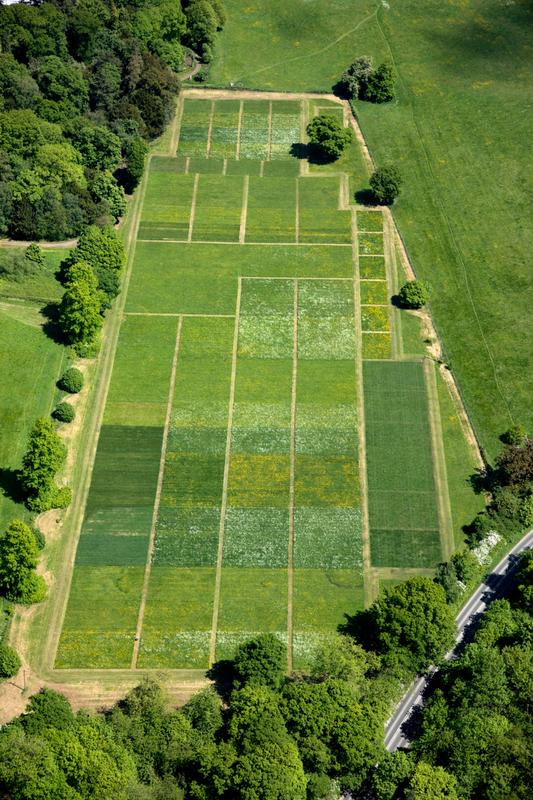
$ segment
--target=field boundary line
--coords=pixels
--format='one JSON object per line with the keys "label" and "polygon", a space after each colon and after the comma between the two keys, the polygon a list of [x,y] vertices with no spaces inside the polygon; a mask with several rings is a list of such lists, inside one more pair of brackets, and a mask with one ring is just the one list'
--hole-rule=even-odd
{"label": "field boundary line", "polygon": [[189,174],[190,162],[190,156],[186,156],[185,163],[185,173],[183,174]]}
{"label": "field boundary line", "polygon": [[[248,241],[243,244],[254,246],[279,247],[299,246],[304,247],[328,247],[351,248],[351,245],[347,243],[329,242],[260,242]],[[190,243],[188,239],[138,239],[137,242],[157,244],[185,244]],[[194,244],[225,245],[237,245],[240,243],[236,241],[196,240],[195,239]]]}
{"label": "field boundary line", "polygon": [[300,236],[300,222],[299,218],[300,214],[300,209],[299,186],[299,179],[297,176],[295,179],[295,244],[298,245],[300,244],[299,240]]}
{"label": "field boundary line", "polygon": [[272,152],[272,118],[273,114],[272,103],[271,99],[269,103],[268,126],[268,160],[270,161],[272,160],[271,156]]}
{"label": "field boundary line", "polygon": [[227,173],[227,169],[228,159],[227,157],[223,159],[222,173],[221,173],[224,177]]}
{"label": "field boundary line", "polygon": [[[93,413],[88,429],[86,444],[83,454],[79,450],[76,454],[76,467],[80,468],[82,476],[75,491],[71,507],[75,510],[70,528],[72,534],[66,542],[62,556],[63,568],[56,572],[50,615],[47,619],[48,633],[45,640],[42,664],[45,672],[53,671],[71,588],[76,553],[85,513],[87,500],[92,480],[95,459],[115,358],[118,339],[134,261],[137,237],[148,179],[152,154],[149,154],[139,189],[132,212],[132,220],[127,239],[127,249],[128,253],[121,292],[117,301],[108,331],[107,347],[102,349],[94,380]],[[63,536],[65,527],[63,522],[61,535]]]}
{"label": "field boundary line", "polygon": [[288,672],[292,673],[293,653],[293,587],[294,577],[293,573],[294,553],[294,522],[295,500],[295,456],[296,434],[297,389],[298,351],[298,280],[297,277],[294,281],[293,319],[293,343],[291,389],[291,412],[290,435],[289,466],[289,531],[287,573],[288,581],[287,608],[287,652]]}
{"label": "field boundary line", "polygon": [[449,559],[455,548],[452,513],[450,504],[444,448],[439,402],[434,364],[430,359],[425,359],[423,367],[425,375],[426,390],[432,449],[432,457],[439,524],[439,530],[442,554],[445,561]]}
{"label": "field boundary line", "polygon": [[[302,143],[307,143],[307,138],[306,129],[309,116],[309,101],[303,97],[300,101],[300,139]],[[309,164],[307,159],[301,158],[299,164],[299,175],[303,177],[309,175]]]}
{"label": "field boundary line", "polygon": [[178,99],[176,110],[174,115],[169,143],[168,156],[176,156],[178,147],[181,127],[181,123],[184,107],[184,99],[182,94]]}
{"label": "field boundary line", "polygon": [[238,123],[236,141],[236,150],[235,159],[240,161],[240,152],[241,138],[242,122],[244,110],[244,101],[241,99],[240,101]]}
{"label": "field boundary line", "polygon": [[124,312],[124,316],[145,316],[168,317],[195,317],[224,318],[233,318],[235,314],[213,314],[205,313],[207,314],[179,312]]}
{"label": "field boundary line", "polygon": [[165,419],[157,483],[152,516],[143,583],[137,621],[131,664],[131,669],[136,671],[138,659],[151,571],[155,540],[155,533],[159,510],[164,476],[168,438],[175,388],[178,357],[181,340],[183,318],[179,316],[178,321],[168,394],[166,415]]}
{"label": "field boundary line", "polygon": [[[242,280],[260,280],[271,281],[275,280],[290,281],[296,280],[296,276],[262,276],[249,275],[245,276],[240,276]],[[343,277],[319,277],[315,276],[305,277],[298,276],[298,281],[339,281],[352,282],[353,278]]]}
{"label": "field boundary line", "polygon": [[370,529],[368,505],[368,490],[366,464],[366,438],[363,377],[363,344],[359,279],[359,254],[357,230],[357,215],[353,208],[351,212],[352,247],[353,261],[353,282],[354,322],[356,349],[354,361],[358,418],[358,457],[361,511],[361,526],[363,569],[363,589],[365,606],[369,606],[374,599],[374,588],[372,582],[370,547]]}
{"label": "field boundary line", "polygon": [[[383,235],[385,270],[387,278],[387,284],[390,295],[395,294],[395,283],[392,271],[393,247],[393,237],[391,229],[391,217],[383,218],[384,226]],[[401,330],[398,330],[397,324],[398,320],[396,310],[393,304],[388,302],[388,315],[390,327],[391,341],[391,351],[393,359],[400,360],[403,354],[401,344]]]}
{"label": "field boundary line", "polygon": [[237,291],[234,334],[232,350],[232,358],[227,428],[222,493],[220,512],[219,535],[215,581],[209,662],[209,666],[213,663],[216,653],[216,647],[220,601],[220,596],[226,511],[230,461],[236,377],[239,331],[242,284],[241,278],[239,276]]}
{"label": "field boundary line", "polygon": [[239,234],[239,244],[244,244],[246,236],[247,215],[248,207],[249,183],[249,175],[245,175],[243,182],[243,190],[241,212]]}
{"label": "field boundary line", "polygon": [[211,146],[211,141],[213,124],[215,112],[215,101],[216,100],[212,99],[211,104],[210,115],[208,129],[206,147],[206,158],[210,158]]}
{"label": "field boundary line", "polygon": [[264,177],[264,169],[265,161],[263,160],[260,161],[259,173],[259,177]]}
{"label": "field boundary line", "polygon": [[195,175],[193,187],[193,192],[191,200],[191,204],[189,222],[188,234],[187,238],[186,243],[191,243],[192,241],[193,229],[195,216],[196,202],[198,188],[200,176],[198,172]]}

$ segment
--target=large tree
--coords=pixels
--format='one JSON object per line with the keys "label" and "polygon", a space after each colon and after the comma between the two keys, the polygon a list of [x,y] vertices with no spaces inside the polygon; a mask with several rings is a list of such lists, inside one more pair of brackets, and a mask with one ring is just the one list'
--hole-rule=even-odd
{"label": "large tree", "polygon": [[10,600],[27,603],[38,601],[44,597],[45,587],[42,577],[36,575],[35,570],[38,559],[38,550],[34,534],[29,526],[22,521],[16,519],[9,526],[3,536],[0,537],[0,591]]}
{"label": "large tree", "polygon": [[327,160],[334,160],[340,157],[345,149],[352,141],[353,135],[350,128],[344,128],[333,115],[322,114],[316,117],[308,124],[307,129],[310,144],[312,148],[318,156]]}
{"label": "large tree", "polygon": [[53,481],[56,474],[62,466],[66,457],[66,448],[54,428],[52,421],[46,418],[39,418],[34,425],[30,433],[27,448],[22,460],[22,465],[19,475],[20,484],[26,496],[26,502],[36,510],[45,510],[41,507],[53,500],[54,485]]}

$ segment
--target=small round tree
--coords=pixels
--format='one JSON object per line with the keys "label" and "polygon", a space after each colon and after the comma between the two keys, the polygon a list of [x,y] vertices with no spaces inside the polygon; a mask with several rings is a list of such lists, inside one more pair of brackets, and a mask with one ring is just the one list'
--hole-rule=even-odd
{"label": "small round tree", "polygon": [[398,294],[398,299],[401,306],[410,309],[418,309],[424,306],[427,302],[429,297],[429,293],[427,285],[423,282],[415,280],[409,281],[402,286]]}
{"label": "small round tree", "polygon": [[58,381],[58,386],[61,390],[72,394],[80,392],[83,387],[84,380],[82,372],[79,369],[72,367],[66,370]]}
{"label": "small round tree", "polygon": [[352,133],[351,129],[342,127],[334,116],[328,115],[320,115],[311,120],[307,127],[307,132],[312,149],[322,158],[329,161],[333,161],[340,157],[345,149],[352,140]]}
{"label": "small round tree", "polygon": [[263,685],[275,689],[280,688],[286,670],[286,646],[273,634],[263,634],[238,646],[234,658],[234,665],[237,678],[236,685],[241,686],[246,684]]}
{"label": "small round tree", "polygon": [[401,176],[396,166],[392,165],[387,165],[376,169],[370,179],[370,186],[375,199],[379,204],[388,205],[392,205],[394,201],[399,195],[402,182]]}
{"label": "small round tree", "polygon": [[25,258],[29,261],[35,263],[39,268],[44,267],[45,263],[44,256],[40,247],[36,243],[31,243],[26,249],[24,253]]}
{"label": "small round tree", "polygon": [[13,677],[17,673],[21,666],[20,658],[14,649],[4,644],[0,644],[0,678],[8,678]]}
{"label": "small round tree", "polygon": [[57,405],[52,414],[53,418],[58,421],[65,423],[69,423],[73,421],[75,417],[75,410],[70,404],[65,402],[62,402]]}
{"label": "small round tree", "polygon": [[394,83],[394,73],[392,67],[389,63],[382,63],[368,75],[363,95],[363,99],[376,103],[381,103],[388,102],[394,99],[395,94]]}
{"label": "small round tree", "polygon": [[506,444],[513,445],[522,445],[526,437],[526,429],[522,424],[518,423],[511,426],[501,437],[502,441]]}

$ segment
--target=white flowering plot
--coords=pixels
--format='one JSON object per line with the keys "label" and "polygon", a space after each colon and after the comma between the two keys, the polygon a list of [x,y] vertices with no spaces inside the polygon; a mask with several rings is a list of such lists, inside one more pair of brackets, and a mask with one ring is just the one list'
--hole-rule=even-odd
{"label": "white flowering plot", "polygon": [[261,567],[282,567],[287,566],[288,554],[288,535],[289,517],[287,508],[228,508],[226,515],[226,526],[223,557],[225,566]]}
{"label": "white flowering plot", "polygon": [[298,359],[353,359],[355,355],[355,338],[353,292],[353,284],[349,281],[303,281],[299,281],[298,303]]}
{"label": "white flowering plot", "polygon": [[295,529],[294,550],[294,567],[306,567],[335,569],[348,568],[362,568],[361,514],[359,509],[351,508],[297,508],[295,512],[294,525]]}

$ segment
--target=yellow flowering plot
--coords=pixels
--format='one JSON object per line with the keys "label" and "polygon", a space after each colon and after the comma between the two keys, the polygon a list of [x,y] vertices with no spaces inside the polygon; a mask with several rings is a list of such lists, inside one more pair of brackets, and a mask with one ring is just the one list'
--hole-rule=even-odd
{"label": "yellow flowering plot", "polygon": [[228,504],[237,507],[285,507],[288,503],[289,481],[289,454],[233,454],[231,458],[228,494]]}
{"label": "yellow flowering plot", "polygon": [[323,507],[351,507],[358,504],[358,465],[355,457],[347,455],[317,455],[297,454],[296,458],[295,499],[296,506]]}

